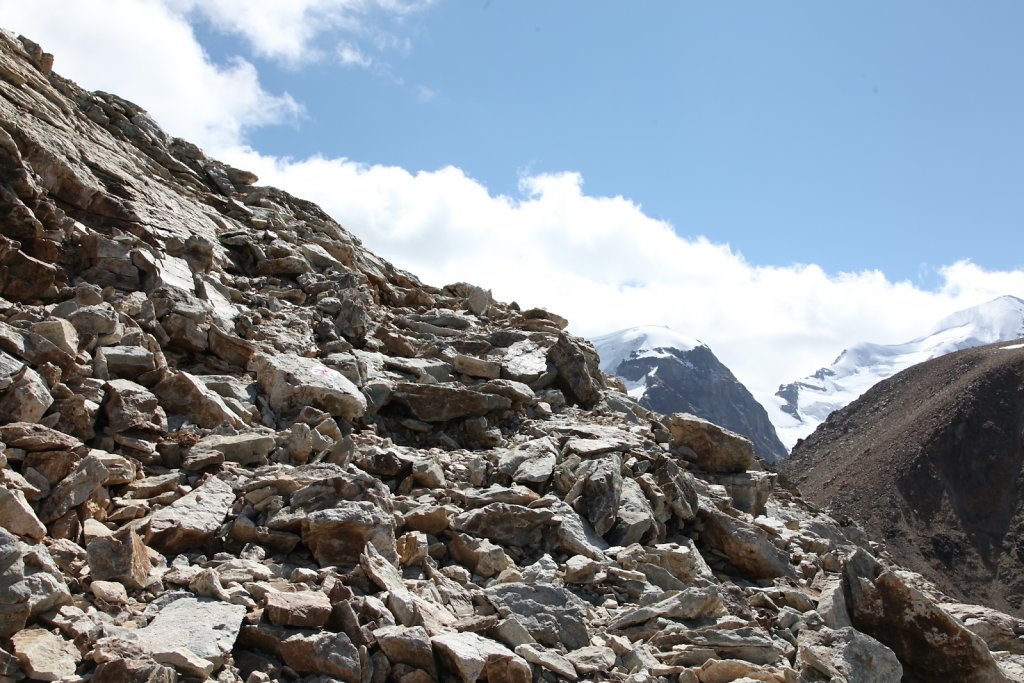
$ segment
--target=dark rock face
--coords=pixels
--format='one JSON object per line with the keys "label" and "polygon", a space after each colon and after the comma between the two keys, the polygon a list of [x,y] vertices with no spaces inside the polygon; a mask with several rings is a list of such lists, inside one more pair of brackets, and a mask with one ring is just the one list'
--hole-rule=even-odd
{"label": "dark rock face", "polygon": [[1018,615],[1024,614],[1024,544],[1020,540],[1024,525],[1024,500],[1021,495],[1021,474],[1024,458],[1024,349],[1012,342],[965,350],[919,364],[879,384],[849,406],[833,414],[779,466],[809,498],[862,523],[871,535],[884,537],[894,555],[961,601],[979,601]]}
{"label": "dark rock face", "polygon": [[639,403],[648,409],[668,415],[675,413],[691,413],[749,438],[754,443],[755,455],[769,462],[776,462],[787,457],[788,453],[776,434],[765,410],[707,346],[699,346],[688,351],[664,348],[664,358],[646,357],[623,361],[615,371],[616,375],[628,380],[638,381],[646,376],[647,389]]}

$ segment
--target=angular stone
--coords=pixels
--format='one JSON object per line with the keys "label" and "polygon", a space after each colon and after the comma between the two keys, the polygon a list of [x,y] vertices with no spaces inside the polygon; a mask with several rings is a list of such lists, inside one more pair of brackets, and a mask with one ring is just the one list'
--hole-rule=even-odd
{"label": "angular stone", "polygon": [[554,373],[549,371],[546,351],[530,340],[522,340],[512,344],[506,349],[501,362],[501,377],[524,383],[534,389],[540,389],[544,385],[548,384]]}
{"label": "angular stone", "polygon": [[23,492],[19,490],[11,490],[6,487],[0,486],[0,525],[15,535],[27,537],[36,542],[40,541],[46,534],[46,528],[40,520],[28,502]]}
{"label": "angular stone", "polygon": [[487,599],[503,617],[511,616],[519,621],[537,641],[550,647],[556,647],[561,644],[570,649],[577,649],[591,643],[584,619],[588,604],[562,587],[542,584],[530,585],[523,583],[505,583],[491,586],[483,591]]}
{"label": "angular stone", "polygon": [[1013,654],[1024,655],[1024,621],[1012,616],[984,606],[958,603],[941,603],[940,607],[958,619],[971,631],[983,639],[992,651],[1005,651]]}
{"label": "angular stone", "polygon": [[643,541],[652,531],[657,529],[657,522],[654,516],[651,506],[639,484],[632,478],[623,478],[619,502],[614,524],[607,534],[608,541],[615,545],[624,546]]}
{"label": "angular stone", "polygon": [[452,365],[456,371],[469,376],[487,379],[496,379],[500,376],[501,370],[501,364],[498,362],[485,360],[470,356],[459,354],[452,361]]}
{"label": "angular stone", "polygon": [[0,637],[8,637],[24,628],[30,618],[70,602],[71,596],[58,568],[44,545],[27,545],[4,529],[0,528]]}
{"label": "angular stone", "polygon": [[922,680],[1005,681],[984,641],[914,586],[908,572],[885,569],[863,549],[858,548],[844,563],[844,589],[849,599],[847,603],[854,628],[880,641],[894,652],[903,666],[904,674]]}
{"label": "angular stone", "polygon": [[196,377],[184,371],[171,373],[154,387],[153,391],[160,399],[165,409],[176,415],[185,415],[191,421],[203,428],[213,429],[224,425],[238,429],[245,426],[245,422],[228,406],[220,395],[208,388]]}
{"label": "angular stone", "polygon": [[[501,644],[471,632],[462,633],[447,633],[431,637],[431,642],[438,655],[443,668],[453,673],[464,683],[473,683],[483,676],[490,680],[514,681],[526,683],[532,679],[529,665],[516,654]],[[515,662],[511,668],[507,665],[511,662]]]}
{"label": "angular stone", "polygon": [[483,507],[468,511],[456,516],[452,523],[453,528],[473,536],[485,537],[499,544],[515,546],[531,546],[538,545],[544,537],[546,527],[553,523],[553,515],[549,510],[528,508],[523,506],[500,503],[492,503]]}
{"label": "angular stone", "polygon": [[703,470],[714,473],[739,473],[750,469],[755,461],[752,442],[744,437],[691,414],[678,413],[668,417],[668,426],[672,435],[671,446],[676,447],[682,446],[690,449],[695,453],[694,462]]}
{"label": "angular stone", "polygon": [[276,446],[276,440],[272,435],[258,432],[249,432],[235,435],[222,435],[212,434],[202,438],[193,448],[197,450],[214,450],[223,454],[225,460],[243,465],[265,465],[268,461],[267,457]]}
{"label": "angular stone", "polygon": [[113,333],[118,329],[119,323],[118,313],[108,304],[102,303],[97,305],[81,306],[69,313],[66,317],[75,328],[79,335],[105,335]]}
{"label": "angular stone", "polygon": [[574,485],[566,495],[565,499],[587,517],[598,535],[602,536],[610,530],[615,523],[622,491],[621,458],[617,453],[603,458],[584,461],[574,472]]}
{"label": "angular stone", "polygon": [[184,661],[192,661],[197,658],[211,662],[214,671],[224,665],[232,650],[246,612],[246,607],[212,600],[189,598],[180,598],[164,606],[149,625],[140,629],[129,629],[111,628],[114,634],[99,641],[96,647],[111,646],[110,641],[126,641],[138,647],[142,652],[158,662],[182,662],[185,650]]}
{"label": "angular stone", "polygon": [[458,418],[482,416],[497,410],[505,410],[511,407],[511,401],[503,396],[482,393],[456,385],[418,384],[403,382],[396,385],[393,391],[392,397],[407,406],[415,417],[426,422],[441,422]]}
{"label": "angular stone", "polygon": [[60,318],[36,322],[32,327],[33,332],[48,340],[64,352],[73,358],[78,354],[79,337],[76,328],[68,321]]}
{"label": "angular stone", "polygon": [[567,653],[566,658],[575,668],[578,674],[586,676],[599,675],[608,672],[614,667],[616,660],[615,652],[610,648],[604,646],[590,645]]}
{"label": "angular stone", "polygon": [[735,567],[753,579],[767,579],[786,576],[795,578],[796,574],[787,553],[775,545],[766,531],[754,525],[728,515],[716,509],[701,506],[701,518],[704,523],[701,540],[724,554]]}
{"label": "angular stone", "polygon": [[54,397],[50,394],[47,384],[37,372],[30,367],[26,366],[12,376],[12,384],[0,397],[0,418],[10,421],[35,423],[39,421],[54,402]]}
{"label": "angular stone", "polygon": [[428,632],[421,626],[405,627],[396,625],[378,628],[373,631],[373,635],[381,649],[393,664],[398,663],[407,664],[426,671],[430,676],[432,680],[437,680],[437,670],[435,662],[433,647]]}
{"label": "angular stone", "polygon": [[106,383],[105,388],[109,396],[105,409],[107,417],[107,427],[110,432],[122,432],[130,430],[141,430],[164,434],[168,428],[166,413],[156,395],[148,389],[128,379],[115,379]]}
{"label": "angular stone", "polygon": [[109,473],[99,455],[91,454],[81,460],[70,474],[60,481],[40,508],[40,519],[47,523],[51,522],[67,513],[72,508],[79,506],[92,496],[95,491],[100,488],[109,477]]}
{"label": "angular stone", "polygon": [[170,505],[155,512],[150,519],[147,543],[167,554],[175,554],[201,547],[218,532],[235,500],[235,495],[229,483],[217,477],[211,477],[190,493],[176,500]]}
{"label": "angular stone", "polygon": [[718,592],[712,587],[704,588],[689,588],[647,606],[630,609],[620,616],[610,622],[608,628],[612,630],[621,630],[656,618],[694,620],[706,617],[717,617],[726,614],[725,606]]}
{"label": "angular stone", "polygon": [[82,658],[81,654],[74,644],[41,628],[29,628],[14,634],[11,639],[14,653],[28,677],[33,680],[56,681],[74,676],[78,664]]}
{"label": "angular stone", "polygon": [[301,673],[316,674],[327,676],[349,683],[360,683],[362,679],[362,667],[359,652],[345,633],[334,633],[329,631],[315,632],[305,630],[297,632],[283,630],[278,636],[275,650],[288,666]]}
{"label": "angular stone", "polygon": [[837,630],[826,628],[816,631],[804,629],[799,633],[797,661],[802,672],[808,670],[829,680],[870,681],[881,683],[899,683],[903,678],[903,668],[893,651],[875,639],[848,627]]}
{"label": "angular stone", "polygon": [[122,583],[110,581],[93,580],[90,585],[90,590],[96,598],[112,604],[124,604],[128,602],[128,596],[125,587]]}
{"label": "angular stone", "polygon": [[302,521],[302,541],[310,550],[321,566],[358,564],[361,555],[367,543],[372,543],[381,554],[392,562],[397,562],[397,555],[395,551],[394,522],[392,515],[384,512],[374,504],[366,501],[341,501],[333,508],[310,513]]}
{"label": "angular stone", "polygon": [[22,449],[29,452],[46,451],[68,451],[82,445],[79,439],[42,425],[20,422],[0,426],[0,440],[8,446]]}
{"label": "angular stone", "polygon": [[596,352],[588,342],[560,334],[557,343],[548,350],[547,358],[557,371],[556,385],[568,399],[584,408],[591,408],[599,403],[604,393],[603,375],[598,368],[599,358]]}
{"label": "angular stone", "polygon": [[345,376],[314,359],[305,358],[292,354],[280,354],[272,356],[257,354],[250,360],[248,368],[256,372],[259,385],[267,395],[272,408],[280,412],[294,411],[305,406],[311,406],[347,420],[354,420],[366,412],[366,399],[355,385]]}
{"label": "angular stone", "polygon": [[110,536],[96,537],[87,544],[88,563],[92,580],[117,580],[132,589],[142,589],[147,583],[151,565],[146,546],[132,527],[127,526]]}
{"label": "angular stone", "polygon": [[324,626],[330,617],[332,608],[331,603],[327,595],[321,591],[282,592],[278,591],[269,591],[264,598],[265,612],[270,622],[276,625],[306,628],[319,628]]}
{"label": "angular stone", "polygon": [[106,368],[108,377],[112,379],[121,378],[134,380],[144,373],[156,370],[156,361],[153,353],[144,347],[140,346],[117,346],[115,347],[102,347],[96,350],[95,356],[96,364]]}

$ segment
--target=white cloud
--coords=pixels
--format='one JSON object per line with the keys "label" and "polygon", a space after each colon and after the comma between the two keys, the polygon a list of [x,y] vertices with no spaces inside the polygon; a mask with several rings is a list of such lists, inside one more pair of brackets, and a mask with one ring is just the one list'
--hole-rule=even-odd
{"label": "white cloud", "polygon": [[[296,64],[300,62],[321,58],[323,54],[317,46],[317,37],[338,31],[367,36],[375,46],[402,44],[402,40],[384,28],[387,22],[373,21],[380,17],[399,22],[406,16],[433,4],[431,0],[164,0],[179,12],[190,12],[205,18],[220,30],[242,36],[257,54]],[[352,47],[358,54],[364,50]]]}
{"label": "white cloud", "polygon": [[373,58],[367,55],[363,52],[355,45],[346,41],[339,43],[336,50],[338,58],[343,65],[349,66],[368,67],[372,66],[374,62]]}
{"label": "white cloud", "polygon": [[238,57],[223,66],[212,63],[185,19],[157,0],[33,0],[30,4],[19,0],[0,0],[0,12],[4,27],[25,34],[56,55],[55,70],[90,89],[106,90],[128,98],[143,107],[169,132],[188,139],[209,150],[240,144],[248,130],[256,127],[292,121],[301,115],[302,108],[288,93],[273,95],[262,88],[254,65]]}
{"label": "white cloud", "polygon": [[666,324],[676,330],[702,339],[758,395],[772,394],[780,383],[791,381],[831,362],[845,346],[859,340],[898,344],[922,333],[948,313],[1007,293],[1024,295],[1024,272],[990,272],[966,261],[940,269],[943,286],[936,292],[925,291],[908,282],[890,282],[879,270],[830,275],[814,264],[764,268],[749,263],[727,245],[679,237],[668,224],[646,216],[636,204],[620,197],[595,197],[584,194],[580,175],[568,173],[523,177],[518,197],[492,196],[485,187],[454,167],[413,174],[401,168],[360,164],[344,159],[313,158],[297,161],[274,159],[241,149],[228,154],[230,163],[256,171],[263,182],[278,185],[319,203],[380,254],[436,286],[464,279],[493,289],[499,299],[550,308],[571,318],[573,331],[590,336],[638,324]]}

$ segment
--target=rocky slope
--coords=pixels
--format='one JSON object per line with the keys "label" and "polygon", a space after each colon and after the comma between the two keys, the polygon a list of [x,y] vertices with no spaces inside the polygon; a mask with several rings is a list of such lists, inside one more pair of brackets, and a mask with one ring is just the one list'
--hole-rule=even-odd
{"label": "rocky slope", "polygon": [[769,462],[776,462],[788,456],[789,452],[778,438],[765,410],[717,357],[707,345],[674,332],[664,327],[645,326],[628,329],[594,338],[593,342],[601,358],[601,370],[623,380],[627,393],[644,407],[663,414],[682,412],[694,414],[748,438],[753,442],[756,455]]}
{"label": "rocky slope", "polygon": [[968,349],[917,365],[881,383],[846,408],[834,414],[794,450],[792,457],[780,466],[810,499],[861,522],[875,538],[885,538],[893,554],[909,567],[924,574],[952,596],[978,601],[1018,615],[1024,614],[1024,545],[1024,498],[1021,494],[1021,475],[1024,464],[1024,342],[1012,342]]}
{"label": "rocky slope", "polygon": [[164,133],[136,106],[107,93],[86,93],[50,71],[52,58],[30,41],[0,34],[0,451],[0,680],[189,681],[622,681],[1019,681],[1024,624],[1006,615],[951,605],[932,587],[879,554],[855,526],[837,523],[760,469],[748,441],[694,418],[653,414],[606,385],[590,345],[567,334],[558,315],[504,305],[470,284],[430,288],[375,256],[317,207],[278,191]]}
{"label": "rocky slope", "polygon": [[797,381],[781,386],[776,394],[777,407],[773,406],[773,419],[780,438],[790,450],[799,439],[806,437],[833,412],[847,405],[877,383],[913,365],[959,350],[1024,337],[1024,300],[1008,295],[955,313],[941,320],[926,334],[903,344],[887,345],[861,342],[843,351],[833,364]]}

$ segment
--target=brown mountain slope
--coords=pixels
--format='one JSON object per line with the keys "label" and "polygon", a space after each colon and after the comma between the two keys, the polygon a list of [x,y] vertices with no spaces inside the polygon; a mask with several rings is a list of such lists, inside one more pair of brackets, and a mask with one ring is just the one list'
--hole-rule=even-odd
{"label": "brown mountain slope", "polygon": [[844,409],[832,414],[813,434],[795,447],[792,457],[779,466],[806,496],[862,523],[871,535],[885,538],[894,556],[956,597],[978,601],[1019,615],[1024,613],[1024,537],[1024,499],[1020,496],[1024,453],[1024,344],[1010,342],[969,349],[919,364],[879,384]]}

